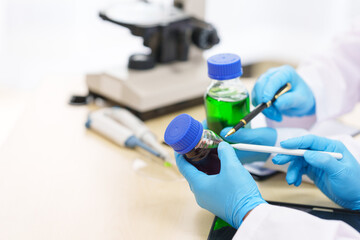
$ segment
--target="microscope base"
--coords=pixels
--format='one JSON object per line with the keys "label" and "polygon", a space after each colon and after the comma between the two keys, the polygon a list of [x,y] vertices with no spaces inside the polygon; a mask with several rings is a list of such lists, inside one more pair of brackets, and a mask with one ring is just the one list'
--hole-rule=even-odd
{"label": "microscope base", "polygon": [[200,105],[204,103],[204,99],[203,96],[193,99],[187,101],[181,102],[171,105],[170,105],[144,112],[140,112],[136,110],[117,102],[115,102],[105,97],[91,91],[89,91],[89,94],[95,97],[100,97],[104,99],[110,103],[111,105],[126,108],[142,120],[144,121],[158,117],[164,115],[174,112],[178,111],[195,106]]}
{"label": "microscope base", "polygon": [[207,87],[211,83],[207,76],[207,70],[206,61],[202,58],[197,60],[193,60],[186,62],[180,62],[169,64],[158,65],[154,69],[142,71],[136,70],[129,70],[125,67],[114,71],[108,71],[98,74],[87,74],[86,81],[90,93],[96,96],[100,96],[116,104],[127,108],[143,120],[149,119],[190,107],[203,103],[203,97]]}

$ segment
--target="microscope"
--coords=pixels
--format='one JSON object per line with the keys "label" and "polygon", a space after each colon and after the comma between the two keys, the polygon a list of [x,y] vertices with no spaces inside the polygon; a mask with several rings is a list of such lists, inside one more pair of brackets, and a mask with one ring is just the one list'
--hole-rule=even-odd
{"label": "microscope", "polygon": [[210,24],[204,21],[205,0],[174,0],[174,4],[166,7],[159,4],[139,0],[123,2],[100,11],[99,16],[104,20],[128,28],[132,34],[143,39],[143,45],[149,48],[150,54],[134,54],[130,56],[126,67],[94,74],[86,74],[86,82],[90,95],[108,100],[119,106],[126,108],[143,120],[149,119],[199,104],[203,104],[203,96],[210,81],[207,76],[207,68],[206,61],[202,55],[202,51],[211,48],[220,42],[216,29]]}

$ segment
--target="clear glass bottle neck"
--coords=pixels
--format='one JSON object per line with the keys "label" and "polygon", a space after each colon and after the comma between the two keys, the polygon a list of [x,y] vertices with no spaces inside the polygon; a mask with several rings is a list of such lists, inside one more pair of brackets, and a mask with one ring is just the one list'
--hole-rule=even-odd
{"label": "clear glass bottle neck", "polygon": [[209,87],[209,89],[213,87],[224,86],[231,86],[243,89],[247,89],[246,88],[243,82],[240,77],[237,77],[237,78],[222,80],[211,79],[211,83]]}
{"label": "clear glass bottle neck", "polygon": [[206,94],[215,99],[217,99],[221,101],[239,101],[249,96],[248,92],[245,85],[240,79],[239,77],[237,78],[226,80],[215,80],[213,79],[210,85],[207,90]]}
{"label": "clear glass bottle neck", "polygon": [[222,80],[212,79],[211,77],[212,82],[217,83],[242,83],[242,81],[240,77],[237,77],[237,78]]}
{"label": "clear glass bottle neck", "polygon": [[223,141],[223,139],[215,133],[213,131],[206,129],[204,129],[203,132],[201,139],[198,144],[194,147],[194,149],[203,148],[201,149],[207,148],[205,149],[216,148],[219,144],[219,143]]}

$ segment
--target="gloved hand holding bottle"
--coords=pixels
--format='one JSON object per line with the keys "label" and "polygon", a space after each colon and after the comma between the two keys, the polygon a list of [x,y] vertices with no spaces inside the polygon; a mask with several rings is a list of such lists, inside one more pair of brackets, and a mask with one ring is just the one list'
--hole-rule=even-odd
{"label": "gloved hand holding bottle", "polygon": [[293,184],[298,187],[301,183],[303,174],[308,175],[314,182],[317,187],[327,196],[336,203],[342,207],[354,210],[360,210],[360,183],[359,179],[360,173],[360,165],[358,162],[340,141],[332,140],[325,138],[312,135],[307,135],[305,136],[289,139],[280,143],[282,147],[298,149],[296,148],[333,152],[338,152],[343,154],[343,158],[339,160],[325,153],[310,151],[306,151],[304,157],[299,157],[284,155],[278,155],[273,159],[273,163],[282,165],[290,162],[286,178],[288,184]]}
{"label": "gloved hand holding bottle", "polygon": [[219,174],[215,175],[208,175],[198,170],[185,159],[182,155],[175,153],[177,165],[182,175],[186,178],[199,206],[208,210],[224,220],[230,224],[235,228],[239,228],[243,220],[248,213],[257,206],[265,202],[260,193],[254,180],[246,169],[242,165],[238,159],[232,147],[227,143],[221,142],[218,147],[218,153],[221,163],[221,169]]}
{"label": "gloved hand holding bottle", "polygon": [[291,116],[305,116],[314,114],[316,105],[314,96],[310,88],[291,66],[286,65],[281,67],[270,69],[259,78],[254,87],[252,93],[252,102],[254,106],[256,106],[261,103],[267,102],[272,99],[278,90],[287,83],[290,83],[292,87],[290,91],[282,95],[275,101],[273,105],[263,111],[264,115],[273,120],[278,121],[282,121],[282,115]]}

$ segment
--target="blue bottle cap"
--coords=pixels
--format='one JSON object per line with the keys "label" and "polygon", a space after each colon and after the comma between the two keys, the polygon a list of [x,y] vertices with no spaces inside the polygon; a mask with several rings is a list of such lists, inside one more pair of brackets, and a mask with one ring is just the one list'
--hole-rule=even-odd
{"label": "blue bottle cap", "polygon": [[231,54],[227,53],[228,54],[218,54],[211,57],[207,60],[208,68],[208,76],[213,79],[219,80],[223,80],[232,79],[239,77],[243,74],[241,62],[241,60],[239,56],[235,54]]}
{"label": "blue bottle cap", "polygon": [[174,118],[167,127],[164,135],[164,139],[167,144],[171,146],[174,150],[180,154],[185,154],[189,152],[197,145],[201,138],[203,131],[203,127],[201,123],[193,118],[187,114],[181,114]]}

